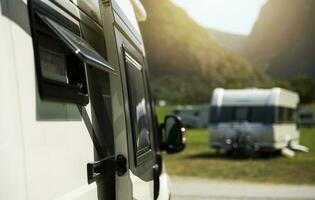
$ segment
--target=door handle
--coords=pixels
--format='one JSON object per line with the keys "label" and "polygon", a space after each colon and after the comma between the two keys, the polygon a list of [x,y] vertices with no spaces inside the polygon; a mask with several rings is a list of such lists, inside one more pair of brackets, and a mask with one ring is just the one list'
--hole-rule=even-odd
{"label": "door handle", "polygon": [[119,154],[116,158],[113,156],[106,158],[103,159],[92,163],[88,163],[87,166],[88,183],[90,184],[97,180],[98,177],[102,175],[105,171],[112,170],[114,169],[118,176],[123,176],[127,171],[127,160],[124,156]]}

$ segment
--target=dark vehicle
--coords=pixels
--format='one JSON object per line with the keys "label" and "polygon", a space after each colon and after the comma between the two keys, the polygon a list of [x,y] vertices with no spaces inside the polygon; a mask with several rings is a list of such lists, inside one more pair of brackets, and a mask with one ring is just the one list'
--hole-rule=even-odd
{"label": "dark vehicle", "polygon": [[184,126],[187,128],[204,128],[208,127],[209,115],[209,105],[195,105],[191,106],[189,105],[187,106],[176,106],[172,111],[173,114],[180,117]]}
{"label": "dark vehicle", "polygon": [[298,123],[300,126],[309,127],[314,126],[315,124],[315,115],[313,111],[309,109],[301,109],[298,113]]}

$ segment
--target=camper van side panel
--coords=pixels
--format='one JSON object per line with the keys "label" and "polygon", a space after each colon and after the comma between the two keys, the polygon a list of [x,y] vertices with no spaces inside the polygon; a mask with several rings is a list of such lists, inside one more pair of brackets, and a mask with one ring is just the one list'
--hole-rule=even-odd
{"label": "camper van side panel", "polygon": [[1,168],[0,173],[0,199],[5,199],[9,200],[18,199],[22,200],[27,198],[25,168],[23,137],[21,129],[20,109],[17,79],[17,67],[15,61],[15,54],[13,46],[14,44],[14,40],[11,33],[19,29],[18,25],[11,21],[4,8],[2,4],[4,0],[0,0],[0,25],[1,29],[0,34],[0,61],[1,59],[0,86],[1,93],[0,104],[0,161]]}
{"label": "camper van side panel", "polygon": [[[6,106],[10,110],[10,114],[5,116],[1,113],[1,118],[0,123],[6,122],[6,128],[9,124],[11,130],[3,131],[1,123],[1,133],[11,134],[10,138],[7,138],[6,146],[10,152],[6,151],[1,157],[1,162],[7,162],[1,164],[2,170],[6,175],[1,176],[1,182],[7,179],[6,183],[1,184],[2,189],[0,195],[1,199],[28,199],[36,200],[47,199],[80,199],[97,200],[96,184],[88,185],[87,180],[86,163],[94,161],[94,149],[86,127],[81,118],[76,106],[58,102],[43,101],[39,98],[37,80],[35,71],[34,48],[30,28],[28,12],[26,3],[18,0],[14,3],[22,3],[25,5],[19,8],[19,12],[13,12],[20,18],[27,22],[21,26],[14,21],[9,23],[1,15],[1,38],[7,38],[1,42],[1,59],[3,55],[12,60],[3,68],[8,70],[5,74],[1,72],[1,89],[3,86],[2,80],[6,81],[5,85],[8,97],[6,104],[0,104]],[[5,137],[1,137],[1,141],[5,141]],[[3,45],[6,45],[5,50],[2,50]],[[78,113],[72,116],[71,112]],[[7,165],[10,169],[4,170]],[[10,158],[7,161],[2,158]],[[10,35],[7,33],[9,28]],[[27,187],[27,193],[24,191]],[[51,4],[51,2],[43,1]],[[2,76],[6,76],[3,80]],[[4,188],[14,186],[6,189]]]}

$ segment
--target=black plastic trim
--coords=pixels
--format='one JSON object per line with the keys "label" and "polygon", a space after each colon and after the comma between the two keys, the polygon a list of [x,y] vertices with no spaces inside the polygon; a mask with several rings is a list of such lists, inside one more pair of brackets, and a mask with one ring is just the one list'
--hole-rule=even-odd
{"label": "black plastic trim", "polygon": [[[133,126],[132,128],[133,144],[135,152],[134,153],[135,157],[136,165],[137,166],[141,165],[151,158],[153,154],[152,149],[152,143],[150,140],[150,147],[149,147],[137,150],[136,145],[135,131]],[[127,83],[129,85],[127,69],[128,68],[128,64],[126,63],[130,63],[133,67],[140,68],[139,71],[141,72],[143,79],[145,78],[143,64],[140,63],[143,63],[139,61],[136,56],[134,56],[132,52],[127,49],[126,47],[122,46],[122,49],[125,61],[125,69],[126,73]],[[127,87],[129,99],[129,107],[131,107],[131,102],[130,95],[131,97],[129,86]],[[133,118],[134,115],[130,109],[131,120],[132,124],[136,123]],[[146,93],[145,94],[146,101],[148,101],[148,99]],[[145,81],[143,81],[144,88],[146,88],[145,85]],[[150,133],[150,138],[152,137],[152,133]],[[134,61],[130,60],[133,59]],[[138,63],[133,63],[136,62]],[[136,66],[139,65],[141,66]]]}
{"label": "black plastic trim", "polygon": [[118,176],[123,176],[127,171],[127,160],[124,156],[119,154],[116,158],[114,156],[97,161],[92,163],[88,163],[87,166],[88,183],[90,184],[96,181],[102,174],[103,173],[107,171],[105,170],[115,170]]}
{"label": "black plastic trim", "polygon": [[[74,103],[82,105],[87,105],[89,101],[87,91],[87,84],[86,82],[84,65],[81,60],[77,60],[78,63],[76,63],[80,69],[76,75],[80,83],[79,85],[75,84],[75,85],[54,81],[44,78],[41,68],[40,52],[39,45],[39,35],[37,25],[42,24],[41,26],[47,26],[44,22],[39,15],[44,15],[54,20],[58,23],[66,28],[74,34],[80,37],[80,29],[78,23],[67,14],[62,15],[63,11],[59,10],[61,8],[55,7],[51,7],[47,4],[37,0],[29,1],[29,13],[31,25],[31,29],[34,49],[34,53],[36,69],[37,79],[38,84],[39,94],[42,99],[47,100],[69,103]],[[55,35],[52,30],[50,34]],[[46,29],[48,30],[51,28],[47,27]],[[59,38],[56,34],[55,38]],[[64,43],[65,47],[68,46]]]}
{"label": "black plastic trim", "polygon": [[[136,149],[134,144],[134,140],[132,130],[132,119],[130,113],[130,106],[128,102],[130,101],[128,93],[128,84],[127,79],[126,68],[125,51],[126,51],[145,69],[144,62],[138,62],[144,59],[142,55],[137,48],[136,48],[130,43],[126,39],[122,34],[118,40],[121,45],[119,49],[120,53],[120,58],[122,63],[121,70],[122,82],[124,89],[124,101],[126,102],[125,106],[126,120],[128,132],[127,134],[128,144],[129,166],[132,173],[137,176],[144,181],[151,181],[154,179],[153,174],[153,167],[155,164],[154,150],[151,143],[150,150],[143,154],[140,159],[137,158]],[[152,140],[152,137],[150,132],[150,136]]]}
{"label": "black plastic trim", "polygon": [[87,64],[89,64],[99,69],[100,70],[112,73],[116,72],[115,71],[115,69],[100,55],[94,49],[94,48],[89,45],[88,42],[72,33],[65,28],[60,25],[52,20],[46,17],[47,16],[40,15],[41,19],[56,33],[59,37],[81,60]]}

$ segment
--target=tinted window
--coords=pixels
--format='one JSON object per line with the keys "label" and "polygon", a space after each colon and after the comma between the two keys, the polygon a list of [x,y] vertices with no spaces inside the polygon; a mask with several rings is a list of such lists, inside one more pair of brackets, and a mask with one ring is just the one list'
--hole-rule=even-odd
{"label": "tinted window", "polygon": [[[81,39],[76,33],[71,31],[65,26],[56,22],[45,16],[38,14],[34,14],[32,24],[34,30],[33,33],[34,50],[36,63],[36,68],[39,94],[41,99],[58,102],[79,104],[84,105],[88,104],[87,88],[84,65],[83,61],[79,59],[64,38],[57,34],[57,30],[62,31],[66,30],[67,34],[66,39],[72,36]],[[75,24],[71,24],[75,27],[78,28]]]}
{"label": "tinted window", "polygon": [[302,119],[312,119],[313,118],[312,114],[301,114],[298,116]]}
{"label": "tinted window", "polygon": [[220,108],[216,108],[217,112],[215,116],[214,117],[214,118],[216,121],[220,121],[225,122],[234,120],[233,119],[233,107],[224,107]]}
{"label": "tinted window", "polygon": [[267,107],[254,107],[251,112],[250,117],[251,122],[255,122],[270,123],[274,123],[275,121],[275,107],[269,106],[265,106]]}
{"label": "tinted window", "polygon": [[278,109],[277,107],[277,122],[280,123],[295,123],[296,119],[296,110],[291,108],[289,108],[279,107]]}
{"label": "tinted window", "polygon": [[239,108],[235,108],[235,115],[234,120],[237,121],[249,121],[250,108],[246,107],[237,107]]}
{"label": "tinted window", "polygon": [[179,110],[175,110],[172,112],[176,115],[180,114],[180,111]]}
{"label": "tinted window", "polygon": [[266,123],[274,123],[275,119],[275,108],[270,106],[248,106],[250,107],[242,106],[237,107],[229,106],[224,106],[222,107],[211,107],[210,114],[210,122],[212,123],[225,122],[243,122]]}
{"label": "tinted window", "polygon": [[146,94],[145,92],[143,72],[142,71],[141,66],[127,59],[126,62],[127,79],[128,83],[128,89],[130,104],[130,110],[132,118],[133,132],[134,141],[137,151],[137,156],[147,151],[150,147],[150,132],[148,116],[148,111],[146,106],[147,104],[147,99],[145,98]]}

